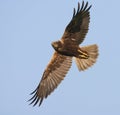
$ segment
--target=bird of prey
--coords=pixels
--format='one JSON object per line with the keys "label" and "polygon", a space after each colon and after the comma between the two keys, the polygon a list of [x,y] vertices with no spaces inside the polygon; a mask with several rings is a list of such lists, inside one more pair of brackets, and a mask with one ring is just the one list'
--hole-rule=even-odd
{"label": "bird of prey", "polygon": [[88,30],[90,19],[90,13],[89,11],[91,7],[91,5],[89,6],[87,1],[85,4],[84,0],[81,5],[78,1],[78,5],[77,12],[75,8],[74,8],[73,12],[73,16],[70,22],[65,29],[65,31],[61,39],[52,43],[51,45],[52,45],[55,51],[53,55],[51,60],[47,66],[44,72],[41,80],[37,88],[31,93],[34,96],[28,101],[31,101],[30,105],[31,104],[33,104],[34,107],[37,103],[39,103],[39,107],[40,106],[44,98],[47,98],[54,90],[60,83],[64,78],[69,70],[71,66],[73,58],[74,58],[77,66],[80,71],[82,71],[93,65],[95,63],[98,56],[98,46],[95,44],[82,47],[79,47],[79,43],[80,45],[83,41],[85,37]]}

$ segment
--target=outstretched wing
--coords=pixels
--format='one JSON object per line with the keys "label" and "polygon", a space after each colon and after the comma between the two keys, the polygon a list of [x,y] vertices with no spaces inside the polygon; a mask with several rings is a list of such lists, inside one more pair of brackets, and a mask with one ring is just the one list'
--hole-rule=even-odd
{"label": "outstretched wing", "polygon": [[88,31],[89,24],[90,20],[90,16],[89,9],[91,8],[91,4],[88,8],[88,1],[85,5],[83,0],[81,7],[80,8],[80,3],[78,3],[78,8],[76,13],[75,7],[74,10],[72,20],[70,22],[67,26],[64,33],[62,38],[61,41],[63,41],[65,43],[70,43],[78,45],[83,41],[85,36]]}
{"label": "outstretched wing", "polygon": [[55,52],[52,58],[45,71],[44,72],[43,76],[38,86],[35,91],[30,94],[34,94],[32,98],[28,101],[32,101],[31,102],[30,104],[34,103],[34,107],[39,101],[39,106],[40,106],[44,98],[47,98],[48,95],[50,95],[50,93],[54,91],[54,90],[60,83],[64,78],[68,71],[71,66],[72,62],[72,57],[65,56],[61,55],[56,52]]}

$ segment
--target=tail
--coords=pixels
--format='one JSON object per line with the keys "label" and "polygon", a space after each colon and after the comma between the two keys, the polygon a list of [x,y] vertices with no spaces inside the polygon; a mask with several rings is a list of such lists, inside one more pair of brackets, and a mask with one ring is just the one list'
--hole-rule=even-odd
{"label": "tail", "polygon": [[98,56],[98,46],[95,44],[93,45],[86,46],[81,48],[82,50],[87,52],[89,56],[89,57],[90,58],[86,59],[75,58],[76,64],[79,70],[79,71],[83,71],[89,67],[90,67],[95,63]]}

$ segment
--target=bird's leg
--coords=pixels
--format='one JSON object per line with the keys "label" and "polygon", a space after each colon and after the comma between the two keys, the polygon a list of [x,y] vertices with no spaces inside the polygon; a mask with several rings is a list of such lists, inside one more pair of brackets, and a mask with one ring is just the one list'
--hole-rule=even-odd
{"label": "bird's leg", "polygon": [[78,54],[79,58],[84,59],[88,59],[89,58],[89,54],[85,51],[84,51],[79,48],[77,51],[78,51]]}

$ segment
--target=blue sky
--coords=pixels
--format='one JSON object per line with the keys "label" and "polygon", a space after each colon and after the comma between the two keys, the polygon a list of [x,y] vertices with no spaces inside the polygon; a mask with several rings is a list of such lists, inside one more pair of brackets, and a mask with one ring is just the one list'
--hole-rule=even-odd
{"label": "blue sky", "polygon": [[120,10],[120,0],[89,0],[89,4],[92,4],[92,7],[90,11],[91,19],[89,30],[85,40],[81,46],[97,43],[99,47],[99,57],[96,64],[91,68],[83,72],[79,72],[74,62],[69,72],[64,80],[52,94],[45,100],[43,102],[41,107],[32,107],[27,101],[31,96],[29,95],[37,86],[42,76],[42,74],[52,55],[54,51],[51,46],[51,42],[60,39],[63,33],[66,26],[71,19],[74,7],[78,8],[77,7],[78,0],[62,0],[58,1],[54,0],[50,1],[30,0],[0,0],[0,109],[0,115],[6,115],[10,114],[17,115],[25,114],[34,115],[57,115],[64,115],[66,114],[71,115],[75,114],[88,115],[120,115],[120,60],[119,62],[120,56],[119,50],[120,48],[119,42],[120,44],[120,22],[119,24],[120,18],[119,12]]}

